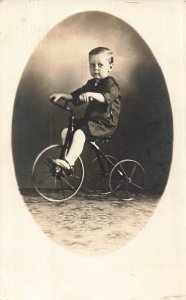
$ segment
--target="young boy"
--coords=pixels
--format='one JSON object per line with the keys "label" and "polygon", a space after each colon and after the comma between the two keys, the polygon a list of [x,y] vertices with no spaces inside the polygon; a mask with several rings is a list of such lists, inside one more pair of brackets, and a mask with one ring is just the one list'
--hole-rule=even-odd
{"label": "young boy", "polygon": [[[84,119],[76,120],[75,125],[75,130],[73,136],[73,141],[68,153],[64,160],[56,159],[55,163],[68,170],[72,169],[76,160],[80,155],[83,149],[85,141],[87,136],[103,137],[110,137],[116,129],[117,127],[120,111],[120,105],[121,97],[119,87],[115,79],[108,74],[113,70],[114,60],[113,53],[110,49],[103,47],[97,47],[89,52],[89,67],[90,73],[93,78],[89,80],[85,85],[70,94],[63,93],[50,95],[50,99],[56,102],[60,99],[71,100],[74,105],[80,105],[85,102],[88,103]],[[62,142],[64,145],[67,131],[66,127],[62,132]]]}

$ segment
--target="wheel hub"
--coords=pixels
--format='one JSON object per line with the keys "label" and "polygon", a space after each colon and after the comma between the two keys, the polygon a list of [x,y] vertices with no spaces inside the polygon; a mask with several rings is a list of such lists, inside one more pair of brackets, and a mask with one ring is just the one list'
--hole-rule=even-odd
{"label": "wheel hub", "polygon": [[130,178],[128,178],[128,183],[132,183],[132,179]]}

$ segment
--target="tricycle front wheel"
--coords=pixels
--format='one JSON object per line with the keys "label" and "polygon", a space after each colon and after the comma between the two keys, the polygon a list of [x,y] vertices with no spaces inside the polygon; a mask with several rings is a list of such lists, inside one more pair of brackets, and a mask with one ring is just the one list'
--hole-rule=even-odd
{"label": "tricycle front wheel", "polygon": [[59,158],[62,150],[63,145],[51,145],[43,150],[36,158],[33,165],[32,172],[32,176],[33,184],[38,194],[48,201],[52,202],[56,202],[60,203],[69,199],[73,197],[77,193],[81,186],[84,178],[84,167],[81,158],[78,158],[75,164],[73,174],[68,174],[65,170],[55,164],[52,160]]}

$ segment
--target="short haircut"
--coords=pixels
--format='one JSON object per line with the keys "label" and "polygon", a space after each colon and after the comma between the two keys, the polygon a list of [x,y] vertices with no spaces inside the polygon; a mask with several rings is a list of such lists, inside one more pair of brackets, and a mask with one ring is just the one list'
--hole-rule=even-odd
{"label": "short haircut", "polygon": [[114,63],[114,60],[113,51],[108,48],[104,47],[97,47],[93,49],[89,52],[89,56],[94,55],[96,55],[102,53],[106,53],[108,55],[109,59],[109,63],[112,64]]}

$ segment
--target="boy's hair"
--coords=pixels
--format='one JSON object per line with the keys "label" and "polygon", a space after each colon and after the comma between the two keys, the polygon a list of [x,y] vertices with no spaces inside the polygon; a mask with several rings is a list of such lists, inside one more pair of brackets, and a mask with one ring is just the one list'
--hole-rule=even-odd
{"label": "boy's hair", "polygon": [[89,52],[89,56],[94,55],[96,55],[102,53],[106,53],[108,55],[109,59],[109,63],[112,64],[114,63],[114,60],[113,51],[108,48],[104,47],[97,47],[93,49]]}

